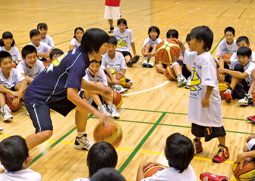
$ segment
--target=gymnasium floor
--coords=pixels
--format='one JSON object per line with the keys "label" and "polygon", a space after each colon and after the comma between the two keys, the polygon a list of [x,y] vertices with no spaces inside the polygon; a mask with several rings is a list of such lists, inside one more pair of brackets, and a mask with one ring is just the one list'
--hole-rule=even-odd
{"label": "gymnasium floor", "polygon": [[[164,155],[164,146],[166,138],[172,133],[179,132],[193,139],[187,118],[189,91],[184,88],[177,88],[176,82],[169,82],[164,75],[157,73],[155,69],[143,68],[140,61],[130,69],[128,67],[126,77],[134,81],[134,85],[124,96],[124,103],[120,111],[121,117],[118,121],[123,130],[123,139],[117,150],[119,158],[117,168],[128,181],[135,181],[138,166],[145,161],[156,161],[167,165]],[[148,37],[147,31],[150,26],[155,25],[159,27],[161,31],[160,39],[165,39],[165,35],[168,29],[178,29],[180,40],[185,41],[186,35],[194,26],[207,25],[214,31],[214,41],[211,52],[214,56],[218,43],[222,40],[225,27],[232,26],[236,29],[236,39],[243,34],[250,38],[251,47],[254,51],[255,35],[253,29],[255,2],[251,0],[228,0],[224,1],[216,0],[182,0],[178,1],[172,0],[122,0],[121,5],[122,18],[127,19],[128,26],[133,32],[137,53],[141,55],[140,51],[144,40]],[[45,1],[27,0],[15,0],[11,1],[1,1],[0,14],[0,32],[9,31],[13,32],[16,45],[20,49],[30,42],[29,31],[35,28],[38,23],[43,22],[47,23],[49,28],[48,34],[53,38],[56,47],[66,52],[73,35],[74,28],[80,26],[85,29],[96,27],[108,31],[109,27],[108,22],[104,18],[104,1],[100,0],[89,1],[67,0]],[[33,160],[29,168],[41,173],[43,180],[52,181],[62,180],[66,181],[75,179],[79,177],[89,177],[86,162],[87,151],[74,150],[73,145],[76,134],[73,110],[66,118],[53,111],[51,112],[54,128],[54,134],[51,139],[32,150],[31,153]],[[201,172],[209,171],[214,173],[228,175],[231,181],[232,175],[232,165],[237,154],[241,151],[247,136],[254,133],[254,128],[250,122],[246,120],[246,117],[254,114],[254,107],[239,107],[236,100],[227,105],[223,100],[222,107],[223,123],[227,132],[226,142],[230,152],[230,158],[226,162],[219,164],[212,163],[211,158],[216,154],[218,141],[215,139],[207,143],[203,143],[204,151],[200,154],[196,155],[191,163],[198,177]],[[20,110],[12,114],[14,118],[11,123],[0,122],[0,126],[5,127],[0,136],[0,140],[12,135],[19,135],[26,137],[34,132],[31,120],[27,115],[24,105]],[[95,125],[100,121],[90,116],[87,127],[87,132],[91,139]]]}

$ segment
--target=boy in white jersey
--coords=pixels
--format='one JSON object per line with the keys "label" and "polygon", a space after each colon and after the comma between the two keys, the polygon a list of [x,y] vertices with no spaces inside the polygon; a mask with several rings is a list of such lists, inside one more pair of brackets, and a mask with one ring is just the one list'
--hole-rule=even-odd
{"label": "boy in white jersey", "polygon": [[247,105],[252,104],[252,95],[253,87],[254,85],[252,84],[253,80],[253,73],[255,68],[255,64],[251,61],[251,56],[252,52],[250,48],[245,46],[241,46],[243,47],[238,48],[237,52],[238,60],[238,64],[235,65],[234,70],[231,70],[220,68],[219,69],[220,72],[229,74],[233,76],[232,79],[230,86],[224,93],[224,97],[226,102],[231,102],[233,91],[231,90],[234,90],[239,83],[243,86],[239,86],[243,89],[240,91],[247,93],[244,97],[244,98],[239,100],[240,105]]}
{"label": "boy in white jersey", "polygon": [[4,173],[0,174],[0,180],[3,181],[41,181],[42,179],[40,173],[39,173],[27,168],[31,162],[32,160],[31,156],[29,156],[29,152],[25,139],[19,136],[12,136],[7,138],[0,142],[0,160],[5,169]]}
{"label": "boy in white jersey", "polygon": [[[101,66],[99,61],[93,60],[90,62],[89,69],[88,67],[85,71],[86,75],[82,78],[84,79],[88,82],[92,81],[95,82],[100,82],[102,83],[101,86],[108,86],[106,76],[104,72],[100,67]],[[110,100],[106,99],[104,99],[104,102],[108,105],[106,108],[106,105],[102,103],[102,102],[99,95],[94,93],[90,93],[86,90],[84,90],[84,95],[87,100],[91,99],[89,98],[91,97],[98,107],[97,107],[100,112],[104,113],[108,116],[114,117],[115,118],[119,118],[120,116],[115,106]]]}
{"label": "boy in white jersey", "polygon": [[108,41],[108,51],[107,53],[103,55],[102,60],[101,68],[106,71],[107,76],[107,80],[109,84],[116,84],[112,86],[115,91],[121,90],[125,91],[128,89],[123,89],[122,86],[125,88],[131,88],[131,87],[133,84],[131,80],[126,78],[126,84],[121,86],[119,81],[118,80],[114,78],[113,74],[115,74],[119,73],[125,77],[125,75],[127,67],[125,61],[125,60],[122,54],[116,51],[115,52],[117,45],[117,39],[113,36],[111,36]]}
{"label": "boy in white jersey", "polygon": [[42,62],[37,59],[37,51],[35,47],[31,45],[26,45],[22,50],[21,52],[22,54],[23,61],[22,61],[18,64],[17,69],[21,74],[27,81],[30,84],[38,74],[42,72],[44,69],[45,68]]}
{"label": "boy in white jersey", "polygon": [[[218,63],[221,68],[230,68],[225,64],[224,63],[225,61],[230,59],[230,56],[237,51],[237,45],[235,39],[234,40],[235,34],[235,29],[232,27],[226,27],[224,31],[224,35],[225,39],[220,42],[217,49],[216,55],[219,56],[219,61]],[[226,75],[222,74],[219,74],[219,81],[223,81],[225,80],[229,82],[230,82],[231,77],[228,76],[225,78]]]}
{"label": "boy in white jersey", "polygon": [[5,94],[7,93],[13,95],[14,97],[12,104],[16,107],[18,105],[21,98],[22,98],[27,85],[27,82],[21,74],[14,68],[12,68],[12,60],[11,56],[8,52],[4,51],[1,51],[0,54],[0,105],[0,110],[2,114],[2,116],[1,116],[4,121],[12,119],[14,117],[11,115],[11,111],[5,100]]}
{"label": "boy in white jersey", "polygon": [[37,29],[40,33],[41,39],[40,43],[41,42],[45,43],[51,47],[54,47],[55,46],[53,40],[50,36],[47,35],[48,27],[46,23],[40,23],[37,25]]}
{"label": "boy in white jersey", "polygon": [[208,52],[211,48],[213,41],[213,33],[209,27],[204,26],[200,26],[193,29],[190,34],[191,38],[190,47],[193,51],[191,52],[185,51],[185,47],[181,41],[179,41],[180,48],[184,56],[184,63],[187,63],[192,69],[192,76],[190,92],[189,104],[188,117],[188,121],[192,123],[192,128],[191,132],[195,137],[194,142],[195,150],[195,154],[203,151],[201,140],[201,137],[205,137],[205,141],[209,141],[213,138],[218,138],[219,142],[219,150],[217,154],[213,157],[212,161],[217,163],[221,163],[230,157],[229,156],[228,147],[225,146],[225,137],[226,133],[223,126],[222,122],[221,107],[221,99],[219,93],[217,77],[216,72],[216,66],[212,55]]}

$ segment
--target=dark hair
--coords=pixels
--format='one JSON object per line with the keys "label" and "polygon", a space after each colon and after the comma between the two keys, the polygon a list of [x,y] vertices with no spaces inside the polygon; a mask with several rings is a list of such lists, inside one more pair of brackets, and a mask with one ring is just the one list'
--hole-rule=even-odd
{"label": "dark hair", "polygon": [[186,42],[192,41],[191,40],[191,38],[190,34],[187,34],[186,38]]}
{"label": "dark hair", "polygon": [[24,139],[20,136],[12,136],[5,139],[1,142],[0,143],[0,161],[7,171],[12,172],[18,171],[22,169],[23,163],[27,158],[29,156],[28,149],[25,139]]}
{"label": "dark hair", "polygon": [[75,35],[78,30],[81,30],[84,34],[84,29],[81,27],[77,27],[76,29],[75,27],[74,34],[74,38],[76,38],[76,36]]}
{"label": "dark hair", "polygon": [[248,37],[244,36],[242,36],[238,37],[238,39],[236,40],[236,44],[240,42],[245,41],[246,44],[250,44],[249,41]]}
{"label": "dark hair", "polygon": [[24,47],[23,48],[21,52],[23,58],[26,58],[27,55],[33,53],[35,53],[37,56],[37,51],[35,47],[31,45],[27,45]]}
{"label": "dark hair", "polygon": [[116,167],[118,158],[117,153],[113,146],[107,142],[97,142],[99,143],[95,143],[90,149],[87,156],[87,162],[89,169],[89,175],[90,177],[98,171],[99,169],[109,167],[115,168]]}
{"label": "dark hair", "polygon": [[15,42],[13,38],[13,34],[11,32],[7,31],[2,34],[2,39],[0,39],[0,46],[5,46],[3,40],[4,39],[12,39],[13,41],[11,45],[13,47],[15,44]]}
{"label": "dark hair", "polygon": [[40,32],[36,29],[34,29],[30,31],[30,40],[33,36],[40,35]]}
{"label": "dark hair", "polygon": [[110,44],[118,45],[117,44],[117,40],[115,36],[110,36],[107,43]]}
{"label": "dark hair", "polygon": [[113,168],[103,168],[99,170],[90,178],[90,181],[126,181],[126,180],[118,171]]}
{"label": "dark hair", "polygon": [[37,26],[37,30],[42,29],[48,30],[48,27],[46,23],[39,23]]}
{"label": "dark hair", "polygon": [[[156,26],[151,26],[148,30],[148,34],[153,31],[157,32],[157,34],[158,34],[156,38],[158,38],[160,34],[160,31],[158,27]],[[149,36],[151,39],[150,35]]]}
{"label": "dark hair", "polygon": [[166,158],[168,161],[169,166],[174,168],[180,172],[178,173],[182,173],[189,165],[189,164],[193,158],[194,154],[194,146],[191,141],[190,139],[185,136],[180,134],[181,133],[174,133],[167,138],[166,143],[165,150],[165,154]]}
{"label": "dark hair", "polygon": [[227,27],[226,29],[225,27],[224,34],[226,34],[226,32],[231,32],[234,36],[235,34],[235,29],[232,27]]}
{"label": "dark hair", "polygon": [[122,18],[121,18],[117,20],[117,25],[120,25],[122,23],[126,25],[127,27],[127,23],[126,19]]}
{"label": "dark hair", "polygon": [[213,33],[209,27],[205,26],[199,26],[194,28],[193,28],[190,33],[191,39],[195,39],[199,41],[203,40],[203,49],[207,51],[209,51],[211,48],[213,41]]}
{"label": "dark hair", "polygon": [[3,59],[8,58],[12,59],[11,54],[9,52],[5,51],[0,51],[0,63],[1,63]]}
{"label": "dark hair", "polygon": [[92,29],[88,29],[84,34],[81,41],[81,46],[79,47],[82,52],[92,53],[93,51],[97,53],[102,45],[108,41],[109,37],[109,35],[104,31],[100,29],[96,28],[90,28]]}
{"label": "dark hair", "polygon": [[169,38],[174,38],[178,39],[179,35],[177,30],[173,29],[169,29],[166,34],[166,37]]}
{"label": "dark hair", "polygon": [[237,52],[237,56],[250,57],[251,57],[252,52],[250,48],[248,47],[242,46],[238,48]]}
{"label": "dark hair", "polygon": [[50,53],[50,59],[52,59],[54,55],[59,54],[59,55],[63,55],[65,53],[63,51],[57,48],[54,48]]}

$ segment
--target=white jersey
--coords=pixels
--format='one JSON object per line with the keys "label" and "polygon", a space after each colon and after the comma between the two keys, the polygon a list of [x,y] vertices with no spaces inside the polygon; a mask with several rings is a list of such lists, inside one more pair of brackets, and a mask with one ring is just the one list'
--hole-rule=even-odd
{"label": "white jersey", "polygon": [[85,71],[86,75],[82,78],[88,82],[92,81],[95,82],[100,82],[104,83],[102,84],[106,86],[109,84],[107,84],[107,80],[106,76],[104,72],[105,71],[100,68],[98,72],[96,73],[94,77],[90,74],[89,69],[88,67]]}
{"label": "white jersey", "polygon": [[90,181],[90,179],[88,178],[80,178],[73,180],[74,181]]}
{"label": "white jersey", "polygon": [[235,39],[231,45],[230,46],[227,42],[225,38],[224,40],[221,41],[218,46],[217,50],[216,55],[221,56],[226,55],[224,54],[230,53],[232,54],[236,52],[238,48],[236,42],[236,41]]}
{"label": "white jersey", "polygon": [[28,76],[32,78],[34,78],[45,69],[44,65],[40,60],[36,60],[35,66],[32,68],[28,68],[26,65],[25,61],[22,61],[18,64],[16,69],[22,74],[23,73]]}
{"label": "white jersey", "polygon": [[30,169],[23,169],[25,170],[21,170],[16,172],[9,172],[7,171],[1,174],[0,175],[0,181],[41,181],[42,179],[40,173],[34,171]]}
{"label": "white jersey", "polygon": [[108,53],[104,54],[102,58],[101,67],[103,70],[107,67],[111,72],[113,74],[117,73],[121,71],[121,69],[127,69],[125,60],[122,54],[118,52],[115,52],[115,56],[112,60],[109,56]]}
{"label": "white jersey", "polygon": [[166,168],[157,172],[153,175],[150,177],[145,178],[140,181],[197,181],[197,178],[195,173],[194,170],[190,164],[187,169],[186,169],[181,173],[179,173],[179,171],[172,167]]}
{"label": "white jersey", "polygon": [[128,29],[126,29],[122,34],[119,29],[115,29],[113,33],[113,34],[117,39],[117,46],[116,50],[122,51],[126,51],[130,52],[130,43],[134,42],[133,37],[133,35],[132,30]]}
{"label": "white jersey", "polygon": [[[222,125],[221,103],[221,99],[219,93],[216,71],[216,66],[214,60],[212,56],[209,52],[205,52],[197,56],[197,52],[193,52],[185,51],[184,56],[184,63],[189,65],[192,69],[192,73],[191,77],[192,77],[191,83],[188,116],[188,121],[202,126],[209,127],[221,127]],[[213,87],[209,100],[209,107],[203,109],[201,102],[205,95],[208,86]]]}
{"label": "white jersey", "polygon": [[73,38],[70,43],[70,45],[76,45],[74,46],[78,47],[82,44],[78,42],[76,38]]}
{"label": "white jersey", "polygon": [[50,46],[51,47],[55,47],[54,42],[52,38],[50,36],[46,35],[45,39],[41,39],[40,43],[41,42],[42,42]]}
{"label": "white jersey", "polygon": [[41,42],[40,43],[38,47],[36,47],[32,42],[30,43],[29,44],[29,45],[33,45],[37,50],[37,52],[44,53],[46,53],[49,49],[50,51],[51,47],[45,43]]}
{"label": "white jersey", "polygon": [[[233,70],[236,64],[239,64],[237,54],[237,52],[233,53],[230,59],[230,61],[229,68]],[[254,61],[255,59],[255,52],[252,51],[252,53],[250,61]]]}
{"label": "white jersey", "polygon": [[0,51],[6,51],[10,53],[12,57],[12,59],[15,63],[16,61],[17,60],[22,60],[21,56],[17,47],[15,46],[11,47],[11,49],[7,51],[3,45],[1,48],[0,46]]}
{"label": "white jersey", "polygon": [[154,44],[159,44],[162,40],[159,38],[158,38],[154,41],[150,38],[148,38],[144,41],[143,48],[145,48],[145,46],[148,42],[150,44],[151,48],[152,48]]}
{"label": "white jersey", "polygon": [[6,88],[10,89],[14,87],[17,83],[21,82],[24,78],[15,68],[12,68],[10,72],[10,74],[7,80],[6,78],[5,78],[2,72],[2,70],[0,70],[0,84],[3,84]]}
{"label": "white jersey", "polygon": [[249,86],[250,86],[253,80],[253,77],[252,72],[255,68],[255,64],[254,63],[250,61],[247,65],[244,66],[244,72],[248,73],[248,75],[249,76],[245,77],[245,80]]}

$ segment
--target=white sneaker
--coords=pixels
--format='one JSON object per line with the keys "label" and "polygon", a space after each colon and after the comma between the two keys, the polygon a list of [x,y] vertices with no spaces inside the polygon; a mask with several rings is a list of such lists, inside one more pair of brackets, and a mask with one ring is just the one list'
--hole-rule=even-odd
{"label": "white sneaker", "polygon": [[143,57],[142,67],[143,65],[143,67],[147,67],[148,61],[148,57]]}
{"label": "white sneaker", "polygon": [[111,117],[118,119],[120,118],[120,114],[119,114],[117,109],[116,108],[114,104],[110,104],[108,105],[108,109],[109,109],[111,113]]}
{"label": "white sneaker", "polygon": [[190,89],[191,85],[191,77],[190,75],[187,79],[187,82],[185,86],[186,89]]}
{"label": "white sneaker", "polygon": [[13,117],[11,113],[12,113],[12,112],[7,104],[4,104],[0,109],[0,110],[2,113],[1,118],[2,116],[3,121],[7,121],[8,120],[13,119]]}
{"label": "white sneaker", "polygon": [[179,87],[183,86],[187,84],[187,81],[185,77],[181,74],[180,73],[177,77],[177,79],[178,87]]}
{"label": "white sneaker", "polygon": [[114,85],[113,88],[113,90],[117,92],[122,93],[126,92],[128,89],[126,88],[124,88],[120,85]]}
{"label": "white sneaker", "polygon": [[148,67],[152,68],[154,66],[155,62],[155,57],[151,57],[147,65]]}
{"label": "white sneaker", "polygon": [[98,110],[103,113],[107,115],[107,116],[111,116],[111,112],[110,114],[109,111],[107,109],[105,104],[101,104],[103,105],[98,106]]}
{"label": "white sneaker", "polygon": [[252,99],[249,95],[245,95],[245,97],[244,98],[239,100],[238,103],[243,106],[246,106],[250,104],[251,106],[253,103]]}
{"label": "white sneaker", "polygon": [[93,146],[94,142],[90,141],[88,137],[87,138],[87,134],[84,134],[83,136],[79,138],[80,137],[76,137],[74,147],[76,148],[74,149],[79,149],[88,150]]}
{"label": "white sneaker", "polygon": [[0,127],[0,131],[3,131],[3,127]]}

